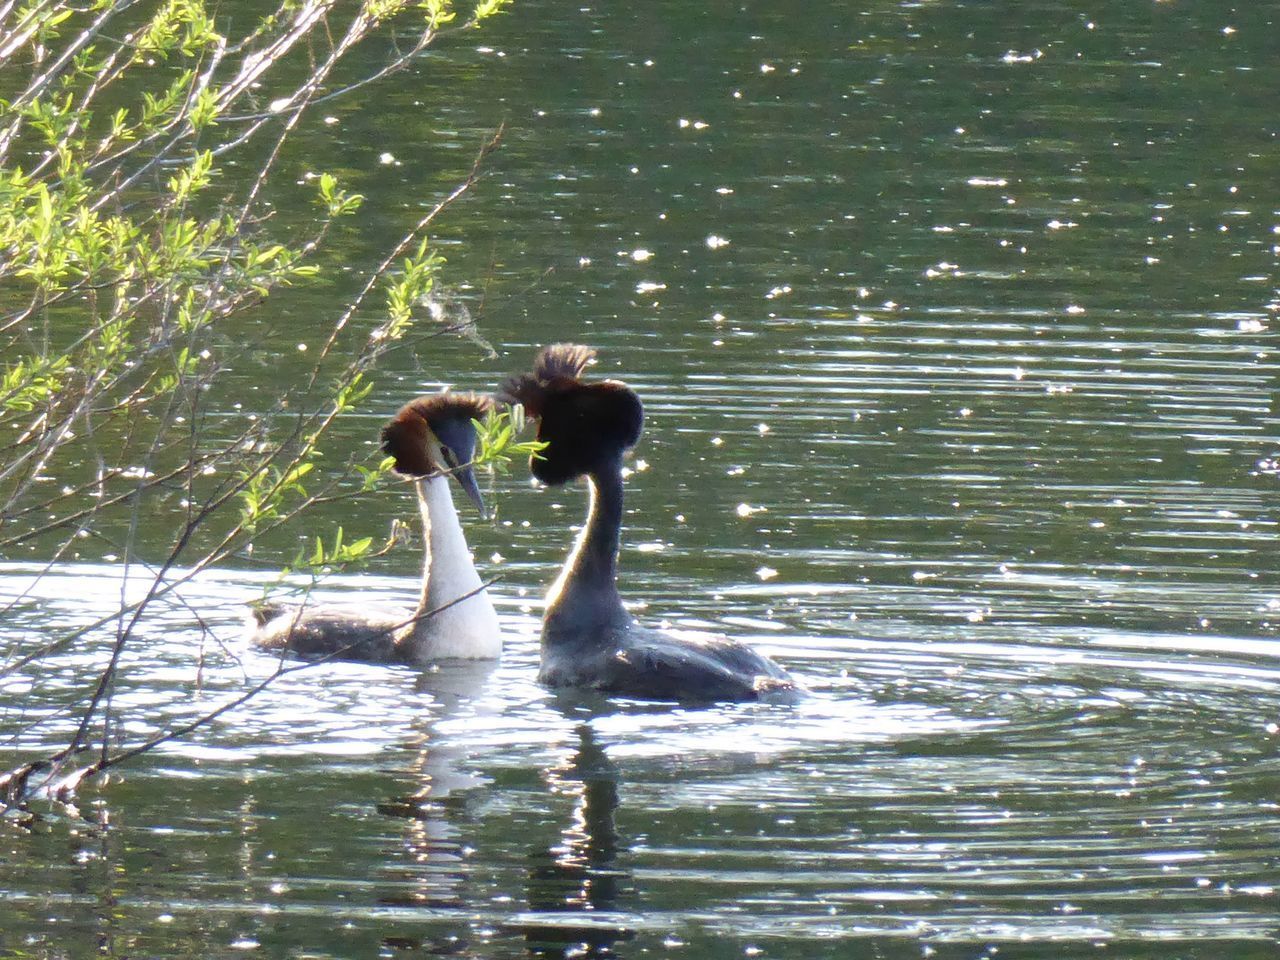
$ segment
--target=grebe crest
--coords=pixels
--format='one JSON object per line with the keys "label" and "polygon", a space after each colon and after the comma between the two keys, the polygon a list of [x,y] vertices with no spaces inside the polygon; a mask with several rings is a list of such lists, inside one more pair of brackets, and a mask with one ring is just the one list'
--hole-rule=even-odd
{"label": "grebe crest", "polygon": [[530,459],[530,469],[536,479],[548,485],[561,485],[587,474],[635,446],[641,436],[644,414],[641,400],[626,384],[615,380],[585,382],[580,376],[597,354],[592,348],[571,344],[556,344],[545,348],[536,356],[533,372],[511,377],[499,392],[500,401],[522,404],[530,416],[538,419],[537,439],[548,445]]}

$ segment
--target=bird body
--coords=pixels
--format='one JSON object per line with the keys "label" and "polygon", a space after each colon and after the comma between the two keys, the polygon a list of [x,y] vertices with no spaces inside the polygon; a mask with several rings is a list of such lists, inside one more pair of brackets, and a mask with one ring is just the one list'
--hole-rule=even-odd
{"label": "bird body", "polygon": [[397,660],[396,636],[407,628],[413,617],[412,612],[392,615],[374,613],[347,605],[306,603],[296,606],[266,604],[255,608],[252,613],[256,627],[250,640],[261,649],[290,652],[304,658],[338,657],[349,660],[375,662],[392,662]]}

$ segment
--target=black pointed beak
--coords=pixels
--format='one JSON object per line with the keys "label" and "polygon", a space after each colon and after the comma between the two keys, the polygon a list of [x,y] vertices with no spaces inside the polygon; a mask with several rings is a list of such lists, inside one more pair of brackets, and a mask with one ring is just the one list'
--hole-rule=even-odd
{"label": "black pointed beak", "polygon": [[489,516],[485,505],[473,469],[469,463],[454,470],[453,474],[459,484],[478,510],[482,519],[488,520]]}

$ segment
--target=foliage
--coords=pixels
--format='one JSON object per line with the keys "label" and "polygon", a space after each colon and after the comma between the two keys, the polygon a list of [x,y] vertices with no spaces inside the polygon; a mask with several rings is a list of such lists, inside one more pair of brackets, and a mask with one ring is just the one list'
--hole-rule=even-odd
{"label": "foliage", "polygon": [[412,323],[415,305],[430,295],[435,285],[435,279],[444,262],[444,258],[428,250],[428,238],[423,238],[413,254],[404,259],[398,276],[389,283],[387,294],[387,303],[389,319],[382,335],[387,340],[399,340]]}
{"label": "foliage", "polygon": [[[229,322],[286,286],[313,281],[325,268],[326,240],[337,223],[358,213],[362,200],[329,171],[310,174],[316,217],[295,232],[275,225],[270,197],[296,189],[297,172],[286,169],[285,146],[314,105],[385,77],[408,64],[443,31],[471,28],[506,5],[486,0],[462,12],[449,0],[276,0],[241,31],[209,0],[125,0],[120,2],[0,4],[0,419],[0,556],[23,548],[56,563],[80,538],[98,538],[130,565],[149,561],[155,577],[144,597],[120,603],[111,655],[70,710],[77,730],[64,749],[42,760],[52,778],[66,761],[96,744],[98,770],[110,765],[111,690],[119,659],[148,607],[218,561],[251,553],[253,538],[291,521],[316,501],[340,496],[346,479],[367,490],[386,473],[386,464],[344,463],[325,447],[335,420],[367,399],[378,360],[414,328],[416,307],[442,267],[424,238],[433,217],[472,183],[476,171],[408,231],[338,317],[304,382],[287,384],[233,430],[210,422],[203,403],[236,356],[224,332]],[[137,542],[138,517],[177,502],[181,519],[161,557]],[[316,570],[367,558],[371,541],[344,542],[341,529],[301,559]],[[395,35],[390,58],[366,75],[339,83],[339,67],[370,38]],[[0,679],[77,640],[83,631],[0,653]],[[371,329],[350,322],[371,290],[388,284],[387,317]],[[15,802],[30,788],[31,764],[0,780]]]}
{"label": "foliage", "polygon": [[526,424],[523,407],[516,403],[510,410],[489,410],[484,421],[473,420],[479,441],[479,448],[473,465],[490,467],[504,473],[511,461],[518,458],[537,457],[546,446],[545,442],[534,440],[516,440]]}

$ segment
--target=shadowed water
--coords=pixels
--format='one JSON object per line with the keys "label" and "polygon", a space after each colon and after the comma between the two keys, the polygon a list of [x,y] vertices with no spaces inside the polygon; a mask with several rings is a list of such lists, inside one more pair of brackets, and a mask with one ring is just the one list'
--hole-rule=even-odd
{"label": "shadowed water", "polygon": [[[508,125],[485,178],[441,227],[449,281],[501,355],[431,339],[389,363],[368,408],[343,425],[353,450],[373,444],[381,421],[408,396],[443,382],[489,389],[545,342],[580,339],[602,349],[597,373],[625,378],[647,403],[646,433],[631,464],[622,589],[643,619],[744,639],[787,665],[814,693],[801,705],[682,709],[553,697],[533,683],[540,598],[585,509],[582,489],[534,490],[517,474],[490,482],[499,520],[463,519],[510,635],[501,666],[429,671],[330,663],[285,676],[249,703],[82,793],[76,815],[0,832],[0,953],[39,956],[417,956],[980,957],[1264,958],[1280,946],[1277,504],[1277,225],[1274,12],[1159,4],[1085,12],[1039,3],[1003,10],[952,3],[689,8],[671,3],[616,9],[532,3],[429,54],[413,72],[336,106],[302,135],[370,199],[345,244],[351,272],[320,291],[292,291],[236,333],[262,345],[257,368],[237,368],[218,414],[230,424],[273,396],[274,379],[310,371],[300,351],[429,200],[455,184],[489,130]],[[155,605],[126,652],[114,705],[126,744],[210,710],[277,666],[243,644],[240,613],[311,530],[292,530]],[[116,609],[123,570],[90,541],[79,556],[41,577],[38,553],[0,566],[0,658],[33,633],[54,637]],[[40,666],[0,678],[0,754],[22,759],[66,741],[74,721],[57,719],[103,662],[115,632],[106,627]],[[400,549],[365,574],[326,580],[324,597],[411,606],[418,558]],[[314,524],[377,537],[414,509],[405,489],[317,513]],[[161,557],[172,517],[145,522]]]}

